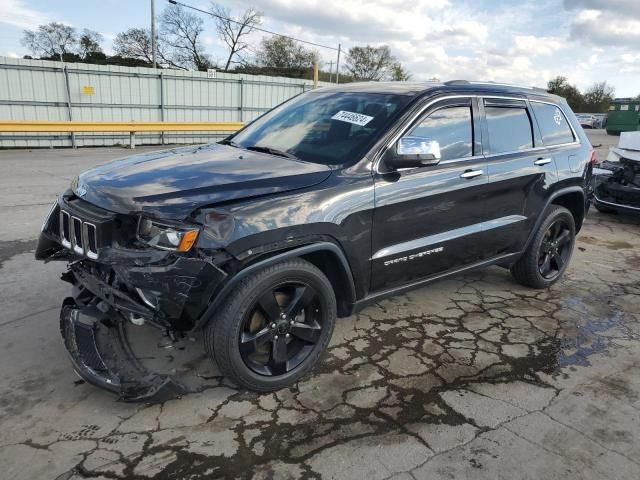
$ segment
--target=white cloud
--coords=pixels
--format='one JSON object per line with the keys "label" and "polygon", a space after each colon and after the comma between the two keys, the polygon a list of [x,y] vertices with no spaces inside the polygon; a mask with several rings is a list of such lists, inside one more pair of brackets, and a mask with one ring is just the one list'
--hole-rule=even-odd
{"label": "white cloud", "polygon": [[566,46],[566,41],[559,37],[549,37],[529,35],[516,35],[514,38],[516,50],[522,54],[535,55],[550,55]]}
{"label": "white cloud", "polygon": [[620,73],[627,74],[636,74],[640,73],[640,53],[627,53],[620,55],[619,59],[620,69]]}
{"label": "white cloud", "polygon": [[616,11],[626,15],[640,15],[640,3],[636,0],[564,0],[564,7],[569,10],[575,9],[582,10],[597,10],[601,11],[605,10]]}
{"label": "white cloud", "polygon": [[[444,31],[456,23],[445,23],[437,20],[438,12],[444,11],[449,4],[449,0],[414,0],[409,9],[405,0],[384,0],[375,2],[368,0],[328,0],[324,1],[312,0],[265,0],[255,3],[256,8],[264,13],[270,21],[276,20],[286,25],[295,25],[305,28],[308,34],[320,34],[326,37],[330,36],[343,41],[357,40],[373,43],[395,39],[421,39],[431,32]],[[250,5],[246,1],[233,6],[239,10]]]}
{"label": "white cloud", "polygon": [[[520,48],[516,50],[513,38],[506,27],[516,29],[525,24],[530,11],[529,7],[482,10],[483,6],[480,2],[466,3],[437,0],[415,0],[408,9],[405,0],[265,0],[259,1],[237,0],[227,4],[236,14],[252,5],[264,13],[265,28],[310,41],[327,45],[342,44],[343,52],[340,63],[344,65],[346,51],[352,46],[367,44],[377,45],[388,44],[394,54],[412,74],[414,79],[421,80],[437,77],[443,80],[459,78],[545,84],[547,79],[542,77],[547,70],[533,67],[528,57],[533,51],[524,52],[528,35],[521,35]],[[547,37],[536,51],[535,55],[547,55],[558,48],[556,37]],[[336,60],[336,53],[329,50],[319,49],[326,63]],[[505,51],[502,47],[505,43],[511,47]],[[488,52],[502,50],[492,55]]]}
{"label": "white cloud", "polygon": [[630,64],[635,63],[639,63],[640,65],[640,53],[633,54],[631,53],[621,54],[620,59],[625,63]]}
{"label": "white cloud", "polygon": [[636,48],[640,41],[640,0],[565,0],[565,7],[573,11],[577,11],[570,27],[570,34],[572,39],[597,45],[608,45],[620,47]]}
{"label": "white cloud", "polygon": [[25,29],[34,29],[39,25],[51,21],[50,16],[46,13],[27,7],[22,0],[0,0],[0,23],[2,23]]}
{"label": "white cloud", "polygon": [[588,9],[586,10],[582,10],[578,12],[575,18],[575,23],[583,23],[588,22],[597,21],[601,14],[601,11],[597,10]]}

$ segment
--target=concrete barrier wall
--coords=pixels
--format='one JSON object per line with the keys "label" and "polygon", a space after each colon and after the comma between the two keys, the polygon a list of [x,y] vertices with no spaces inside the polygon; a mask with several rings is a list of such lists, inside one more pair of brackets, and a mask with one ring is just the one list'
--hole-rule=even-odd
{"label": "concrete barrier wall", "polygon": [[[0,120],[93,121],[150,121],[247,122],[289,98],[314,87],[311,81],[291,78],[216,73],[216,78],[208,78],[207,73],[132,67],[109,66],[22,59],[0,57]],[[72,145],[71,135],[66,133],[16,133],[0,133],[0,148],[61,147]],[[142,133],[137,135],[137,144],[199,143],[211,141],[224,135],[220,133],[186,132],[166,132],[162,134]],[[76,146],[106,146],[128,143],[128,134],[115,132],[75,133]]]}

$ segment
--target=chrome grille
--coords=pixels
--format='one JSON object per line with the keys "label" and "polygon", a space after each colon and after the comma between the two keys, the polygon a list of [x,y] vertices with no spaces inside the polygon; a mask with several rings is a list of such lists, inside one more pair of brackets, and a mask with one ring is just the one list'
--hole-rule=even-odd
{"label": "chrome grille", "polygon": [[60,232],[61,244],[65,247],[71,249],[76,253],[81,255],[85,255],[89,258],[94,259],[98,258],[98,246],[97,227],[92,223],[84,221],[80,218],[72,215],[64,210],[60,210]]}
{"label": "chrome grille", "polygon": [[85,252],[88,258],[95,259],[98,257],[97,236],[97,230],[95,225],[86,221],[84,224],[83,237],[85,240],[84,244]]}
{"label": "chrome grille", "polygon": [[67,248],[71,248],[71,221],[69,213],[65,211],[60,211],[60,230],[61,242],[63,246]]}
{"label": "chrome grille", "polygon": [[74,251],[79,254],[83,254],[84,252],[83,245],[82,230],[82,222],[80,218],[76,217],[72,217],[72,246]]}

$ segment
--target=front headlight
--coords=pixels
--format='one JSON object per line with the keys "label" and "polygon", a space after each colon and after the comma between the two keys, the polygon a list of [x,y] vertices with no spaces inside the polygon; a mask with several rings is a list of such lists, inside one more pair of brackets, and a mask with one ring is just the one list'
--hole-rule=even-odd
{"label": "front headlight", "polygon": [[162,224],[147,218],[141,216],[138,226],[138,230],[137,234],[139,239],[151,246],[162,249],[184,252],[189,251],[197,239],[200,229],[198,228],[179,227]]}

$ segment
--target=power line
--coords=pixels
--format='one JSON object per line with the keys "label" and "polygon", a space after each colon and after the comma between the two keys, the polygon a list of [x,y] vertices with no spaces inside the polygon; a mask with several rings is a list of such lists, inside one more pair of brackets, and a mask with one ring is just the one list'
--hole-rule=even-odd
{"label": "power line", "polygon": [[[254,26],[252,26],[251,29],[274,35],[281,37],[286,38],[302,43],[339,52],[341,48],[337,48],[308,41],[300,39],[290,36],[282,34],[277,33],[269,30]],[[181,6],[227,21],[240,25],[244,25],[240,22],[205,10],[200,9],[196,7],[179,2],[175,0],[167,0],[169,3]]]}

